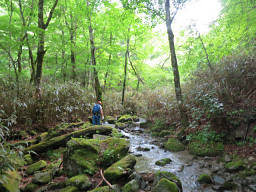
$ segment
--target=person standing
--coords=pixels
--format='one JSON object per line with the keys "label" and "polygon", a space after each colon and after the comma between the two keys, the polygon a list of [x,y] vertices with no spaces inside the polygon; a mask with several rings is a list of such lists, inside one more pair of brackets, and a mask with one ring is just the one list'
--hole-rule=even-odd
{"label": "person standing", "polygon": [[102,108],[102,104],[100,100],[98,100],[96,104],[94,106],[92,112],[93,115],[92,120],[93,125],[99,125],[101,124],[101,120],[104,120],[103,110]]}

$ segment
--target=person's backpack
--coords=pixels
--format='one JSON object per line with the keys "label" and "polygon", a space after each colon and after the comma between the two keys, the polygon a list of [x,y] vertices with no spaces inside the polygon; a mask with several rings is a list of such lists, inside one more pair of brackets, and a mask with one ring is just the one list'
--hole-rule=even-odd
{"label": "person's backpack", "polygon": [[100,111],[100,105],[99,104],[95,104],[93,108],[92,113],[95,115],[99,115]]}

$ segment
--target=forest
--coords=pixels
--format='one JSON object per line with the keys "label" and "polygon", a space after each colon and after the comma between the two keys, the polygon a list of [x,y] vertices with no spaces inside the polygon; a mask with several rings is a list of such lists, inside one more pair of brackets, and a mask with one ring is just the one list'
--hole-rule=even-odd
{"label": "forest", "polygon": [[[256,10],[256,0],[51,0],[0,0],[0,174],[0,192],[45,192],[49,191],[72,192],[86,191],[93,192],[202,192],[217,191],[256,192]],[[94,123],[95,114],[93,111],[95,104],[101,100],[102,113],[100,126]],[[203,30],[198,21],[208,17],[213,10],[217,13],[216,17],[207,23]],[[189,8],[201,13],[199,20],[194,19],[196,12],[188,12]],[[216,2],[220,7],[219,13],[216,7],[210,7],[209,3]],[[201,3],[208,4],[209,10],[205,10]],[[187,14],[188,18],[182,18],[182,14]]]}

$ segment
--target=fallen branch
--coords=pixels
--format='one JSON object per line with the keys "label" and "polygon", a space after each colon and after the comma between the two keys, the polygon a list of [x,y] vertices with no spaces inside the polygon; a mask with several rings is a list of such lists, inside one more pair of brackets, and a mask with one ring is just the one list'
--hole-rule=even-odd
{"label": "fallen branch", "polygon": [[97,189],[103,182],[103,178],[98,184],[96,187]]}
{"label": "fallen branch", "polygon": [[103,171],[102,173],[102,169],[100,169],[100,173],[102,178],[111,189],[114,189],[110,182],[108,182],[104,176]]}

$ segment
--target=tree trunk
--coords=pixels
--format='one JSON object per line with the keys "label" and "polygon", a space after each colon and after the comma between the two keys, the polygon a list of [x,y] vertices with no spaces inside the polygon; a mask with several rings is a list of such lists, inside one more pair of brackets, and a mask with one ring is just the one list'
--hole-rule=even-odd
{"label": "tree trunk", "polygon": [[[104,86],[103,90],[105,91],[107,82],[108,74],[109,74],[109,70],[108,68],[106,74],[105,72],[104,82]],[[108,67],[111,65],[111,61],[112,55],[111,53],[109,54]],[[113,39],[112,35],[112,31],[110,34],[110,39],[109,44],[110,42],[110,48],[112,44],[112,37]]]}
{"label": "tree trunk", "polygon": [[172,23],[172,21],[170,15],[170,4],[169,0],[166,0],[165,4],[166,18],[166,24],[168,36],[169,46],[170,47],[171,61],[173,71],[174,79],[175,90],[176,96],[176,100],[177,100],[180,113],[181,121],[182,126],[186,127],[188,123],[188,119],[185,108],[183,104],[182,91],[181,92],[180,79],[178,67],[176,54],[175,50],[174,39],[174,35],[171,27]]}
{"label": "tree trunk", "polygon": [[198,31],[198,38],[199,38],[202,45],[203,49],[204,50],[207,61],[207,64],[211,71],[213,71],[213,68],[209,59],[209,56],[205,46],[202,38],[201,37],[200,33]]}
{"label": "tree trunk", "polygon": [[[91,60],[93,67],[94,82],[94,86],[96,94],[96,98],[99,100],[102,100],[102,90],[100,84],[100,82],[98,78],[98,73],[96,69],[96,58],[95,53],[96,49],[95,47],[93,31],[92,27],[91,18],[91,13],[88,14],[89,24],[89,35],[90,39],[91,55]],[[87,2],[87,6],[89,6],[88,0]]]}
{"label": "tree trunk", "polygon": [[127,72],[127,68],[128,60],[129,50],[130,36],[129,37],[130,28],[128,28],[127,44],[127,46],[125,55],[125,59],[124,74],[123,88],[122,93],[122,105],[124,105],[124,101],[125,93],[126,86]]}
{"label": "tree trunk", "polygon": [[72,13],[70,14],[71,22],[70,29],[70,33],[71,49],[71,57],[72,73],[72,77],[73,81],[76,81],[76,66],[75,51],[74,52],[75,46],[75,39],[76,27],[74,26],[74,22]]}

